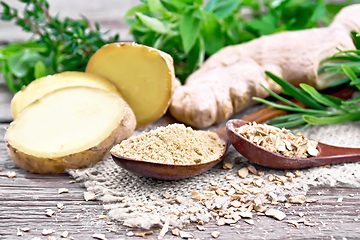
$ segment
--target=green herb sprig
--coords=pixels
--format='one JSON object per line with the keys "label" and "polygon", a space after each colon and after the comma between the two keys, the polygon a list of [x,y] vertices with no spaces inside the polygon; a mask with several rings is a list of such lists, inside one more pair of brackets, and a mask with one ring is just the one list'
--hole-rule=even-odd
{"label": "green herb sprig", "polygon": [[[340,78],[339,80],[333,81],[328,84],[328,87],[336,87],[340,85],[348,83],[353,86],[359,82],[359,80],[354,81],[360,74],[360,49],[355,50],[340,51],[331,57],[326,59],[321,64],[322,66],[317,73],[321,73],[325,72],[330,73],[325,77],[321,80],[325,81],[336,78]],[[353,33],[356,44],[359,49],[360,45],[360,35]],[[350,67],[351,71],[348,71]],[[342,66],[346,66],[345,68]]]}
{"label": "green herb sprig", "polygon": [[16,92],[35,79],[46,75],[66,71],[83,71],[89,59],[95,51],[105,44],[118,41],[119,37],[118,35],[111,37],[107,40],[104,39],[104,33],[100,32],[99,24],[95,22],[95,28],[91,26],[87,18],[83,17],[76,20],[66,17],[62,19],[57,15],[52,17],[49,13],[49,3],[45,0],[18,0],[26,4],[23,13],[19,14],[17,9],[11,7],[3,1],[0,2],[3,9],[0,13],[0,19],[4,21],[15,20],[15,24],[21,27],[25,31],[30,32],[34,35],[25,43],[11,43],[8,45],[0,48],[0,74],[3,74],[5,80],[7,85],[12,92]]}
{"label": "green herb sprig", "polygon": [[[284,103],[285,105],[277,103],[265,99],[257,98],[253,99],[257,101],[271,106],[275,108],[282,109],[291,112],[290,114],[275,118],[269,121],[269,124],[282,128],[282,127],[289,128],[296,127],[300,125],[305,125],[301,130],[311,125],[315,125],[336,124],[351,121],[356,121],[360,120],[360,95],[350,100],[345,100],[321,93],[311,86],[306,84],[300,84],[300,88],[296,88],[283,79],[280,78],[269,72],[265,73],[282,87],[284,91],[310,108],[301,107],[281,96],[275,93],[263,86],[271,96]],[[345,65],[341,65],[342,70],[350,79],[350,85],[355,87],[358,90],[360,90],[360,79],[352,69]],[[360,62],[358,62],[358,66],[360,66]]]}

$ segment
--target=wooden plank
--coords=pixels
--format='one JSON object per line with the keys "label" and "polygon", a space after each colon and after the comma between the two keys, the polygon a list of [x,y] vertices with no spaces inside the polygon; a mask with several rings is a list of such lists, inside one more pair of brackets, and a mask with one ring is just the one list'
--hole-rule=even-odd
{"label": "wooden plank", "polygon": [[[359,225],[354,221],[353,216],[359,215],[350,214],[351,216],[344,218],[349,212],[341,208],[334,206],[321,206],[325,203],[322,201],[317,203],[311,204],[305,208],[305,214],[304,218],[309,219],[317,225],[314,227],[308,227],[300,225],[299,229],[293,227],[289,225],[284,221],[280,222],[264,216],[254,216],[255,225],[249,225],[243,222],[239,222],[240,229],[229,226],[225,226],[219,227],[213,224],[206,225],[207,231],[203,232],[196,230],[194,226],[190,226],[183,230],[194,233],[196,238],[210,238],[210,232],[216,230],[221,232],[221,239],[239,238],[250,239],[255,239],[263,237],[267,239],[277,239],[285,234],[291,234],[288,239],[297,239],[305,237],[308,239],[323,239],[332,236],[336,239],[340,237],[355,238],[359,233]],[[80,213],[83,218],[74,221],[74,217],[78,216],[76,206],[72,206],[71,212],[64,212],[71,209],[68,205],[61,213],[56,213],[56,217],[45,217],[38,213],[41,209],[36,208],[28,210],[26,216],[20,211],[10,211],[14,215],[20,214],[23,217],[12,217],[11,224],[6,225],[11,229],[15,229],[19,226],[25,227],[29,220],[34,222],[29,225],[33,228],[35,223],[38,230],[23,234],[34,236],[40,236],[41,227],[53,228],[58,233],[64,230],[73,231],[76,229],[83,229],[79,232],[75,232],[72,236],[86,236],[90,237],[92,232],[100,232],[107,227],[112,227],[121,233],[125,233],[127,230],[118,226],[108,225],[105,220],[99,220],[97,216],[102,213],[89,208],[86,210],[81,209]],[[304,207],[295,205],[289,211],[288,220],[296,220],[300,218],[297,214],[299,211],[304,212]],[[338,195],[348,192],[354,192],[358,189],[345,189],[339,188],[337,189],[326,189]],[[320,187],[319,189],[313,189],[309,195],[317,196],[317,190],[325,191]],[[110,236],[114,236],[118,237],[119,233],[108,233],[104,232],[110,240]],[[8,231],[5,235],[15,236],[14,233]],[[39,216],[46,224],[39,222]],[[155,235],[146,239],[156,239]],[[4,211],[2,208],[0,215],[4,215]],[[93,229],[88,226],[93,224],[95,225]],[[157,235],[159,230],[154,230]],[[317,205],[321,209],[316,209]],[[355,212],[353,207],[351,212]],[[328,199],[325,195],[324,200]],[[5,212],[12,209],[8,208]],[[338,210],[333,212],[334,208]],[[0,217],[0,224],[2,220]]]}
{"label": "wooden plank", "polygon": [[[0,75],[0,123],[8,123],[12,121],[13,120],[11,112],[10,104],[11,98],[12,100],[13,95],[7,87],[3,78]],[[1,30],[1,26],[0,28]]]}

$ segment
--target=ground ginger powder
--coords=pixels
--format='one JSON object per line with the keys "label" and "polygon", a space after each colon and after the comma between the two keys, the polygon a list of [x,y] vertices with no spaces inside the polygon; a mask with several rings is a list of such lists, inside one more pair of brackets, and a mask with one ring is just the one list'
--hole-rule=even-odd
{"label": "ground ginger powder", "polygon": [[159,127],[154,130],[147,132],[145,132],[138,136],[133,136],[110,149],[112,153],[116,155],[134,159],[152,162],[180,165],[200,164],[216,160],[223,155],[225,148],[225,142],[220,139],[216,133],[208,131],[196,131],[189,127],[184,126],[186,125],[176,123],[163,127]]}

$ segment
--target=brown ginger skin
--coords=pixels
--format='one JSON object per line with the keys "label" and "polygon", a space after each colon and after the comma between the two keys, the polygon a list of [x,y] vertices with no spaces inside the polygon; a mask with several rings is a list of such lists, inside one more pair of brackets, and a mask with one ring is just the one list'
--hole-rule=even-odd
{"label": "brown ginger skin", "polygon": [[246,43],[225,47],[207,59],[201,67],[187,78],[185,85],[177,88],[173,96],[170,111],[173,116],[180,121],[197,128],[204,128],[228,119],[233,114],[238,112],[254,103],[252,97],[268,98],[268,93],[259,85],[261,84],[277,93],[281,91],[280,87],[265,75],[265,71],[269,71],[296,86],[301,83],[305,83],[320,89],[326,88],[328,83],[321,80],[317,72],[322,61],[341,50],[356,50],[350,32],[355,31],[360,32],[360,4],[355,4],[344,8],[338,13],[329,27],[294,31],[287,31],[258,38]]}

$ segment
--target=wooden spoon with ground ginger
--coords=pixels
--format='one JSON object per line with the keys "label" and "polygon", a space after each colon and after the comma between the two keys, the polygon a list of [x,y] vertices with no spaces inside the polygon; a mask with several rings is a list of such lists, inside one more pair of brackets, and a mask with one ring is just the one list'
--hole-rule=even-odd
{"label": "wooden spoon with ground ginger", "polygon": [[[146,177],[165,180],[176,180],[195,176],[204,172],[216,165],[222,160],[227,150],[228,144],[226,133],[219,136],[216,133],[208,131],[200,131],[194,130],[182,124],[171,124],[165,127],[160,127],[149,132],[145,132],[138,136],[134,136],[122,142],[111,149],[111,154],[116,163],[122,167],[130,171]],[[225,140],[220,137],[223,136]]]}
{"label": "wooden spoon with ground ginger", "polygon": [[[149,155],[156,159],[160,159],[168,153],[174,151],[175,147],[168,147],[177,143],[170,142],[171,138],[176,138],[176,133],[169,138],[169,134],[162,137],[162,141],[156,141],[150,144],[151,140],[154,136],[148,137],[148,139],[141,144],[137,144],[140,139],[138,138],[131,138],[114,147],[111,151],[112,158],[120,166],[134,173],[147,177],[164,180],[177,180],[192,177],[200,174],[210,169],[222,161],[226,153],[229,142],[225,127],[214,131],[217,135],[224,143],[220,153],[214,158],[208,161],[198,162],[199,163],[193,162],[190,164],[176,164],[168,162],[164,160],[156,162],[156,161],[149,159]],[[249,121],[255,121],[260,123],[275,117],[286,114],[286,111],[275,109],[271,107],[266,107],[244,117],[243,119]],[[163,141],[167,142],[166,143],[167,152],[161,152],[165,149],[154,149],[154,147],[149,145],[159,145]],[[192,140],[196,146],[196,140],[201,140],[202,143],[203,139],[192,139]],[[151,135],[159,135],[159,131]],[[139,158],[131,157],[130,153]],[[196,133],[205,131],[200,131],[192,130]],[[192,151],[198,151],[195,149],[189,149]],[[181,159],[187,157],[182,155]],[[176,158],[179,155],[173,154]],[[141,155],[142,152],[146,155]],[[141,156],[136,156],[137,154]],[[202,137],[194,137],[198,138]]]}

